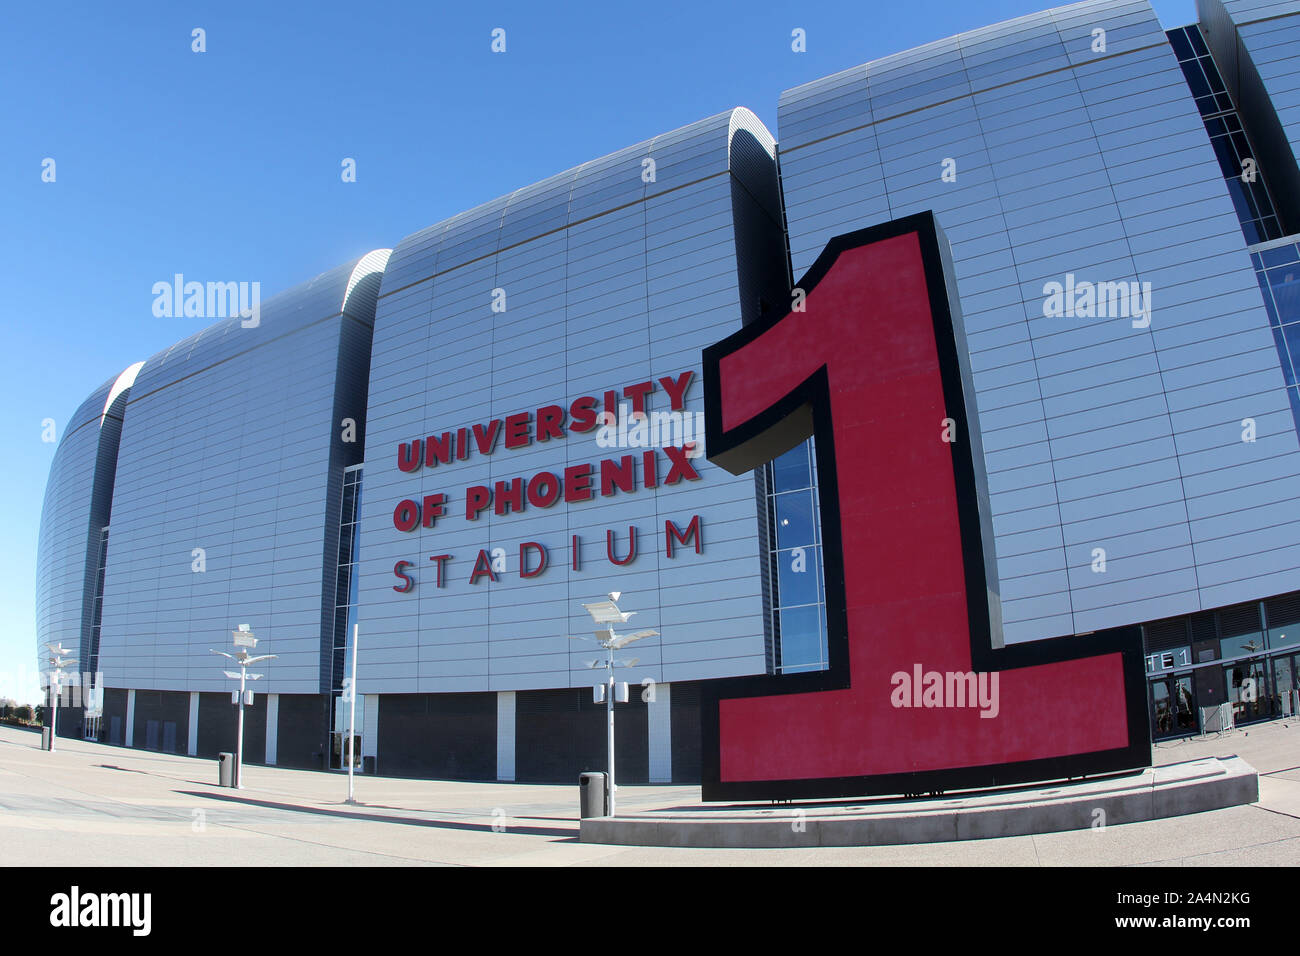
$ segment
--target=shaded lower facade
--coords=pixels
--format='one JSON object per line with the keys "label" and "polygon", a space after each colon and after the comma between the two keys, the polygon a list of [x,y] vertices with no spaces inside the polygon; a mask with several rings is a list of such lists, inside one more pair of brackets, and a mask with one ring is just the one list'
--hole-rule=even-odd
{"label": "shaded lower facade", "polygon": [[[573,782],[581,772],[605,769],[606,711],[587,688],[482,693],[362,695],[355,708],[361,773],[457,780],[501,780],[540,783]],[[1148,720],[1155,741],[1211,732],[1300,714],[1300,591],[1265,599],[1142,624],[1147,666]],[[210,757],[234,748],[238,712],[227,693],[107,689],[101,718],[87,718],[82,707],[62,706],[59,713],[58,734],[160,752]],[[700,681],[630,688],[629,702],[616,705],[616,779],[626,783],[698,783],[700,774]],[[339,695],[257,695],[245,711],[245,758],[248,762],[307,769],[340,769],[349,708]]]}
{"label": "shaded lower facade", "polygon": [[[580,773],[605,769],[606,711],[587,688],[490,693],[362,695],[357,704],[358,772],[438,779],[558,783],[574,782]],[[238,710],[227,693],[107,689],[100,718],[87,719],[82,707],[61,707],[58,735],[159,752],[212,758],[235,747]],[[681,683],[631,690],[628,703],[616,705],[616,780],[629,784],[698,782],[700,770],[699,684]],[[348,705],[335,695],[258,695],[244,710],[244,761],[302,769],[343,769],[343,729],[348,725]]]}

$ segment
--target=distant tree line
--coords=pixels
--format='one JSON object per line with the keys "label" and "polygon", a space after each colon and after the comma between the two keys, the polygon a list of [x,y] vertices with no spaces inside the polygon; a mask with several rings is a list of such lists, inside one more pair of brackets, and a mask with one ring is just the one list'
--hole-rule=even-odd
{"label": "distant tree line", "polygon": [[43,718],[43,708],[39,706],[34,707],[28,704],[18,704],[10,698],[0,700],[0,719],[7,722],[28,724],[33,723],[41,723]]}

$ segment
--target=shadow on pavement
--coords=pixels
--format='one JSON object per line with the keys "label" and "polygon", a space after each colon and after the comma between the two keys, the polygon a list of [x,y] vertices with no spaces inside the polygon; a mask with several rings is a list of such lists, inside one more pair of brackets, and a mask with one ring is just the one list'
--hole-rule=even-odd
{"label": "shadow on pavement", "polygon": [[[187,796],[223,801],[242,805],[344,819],[383,823],[392,823],[433,828],[477,832],[495,832],[493,824],[487,823],[482,824],[370,813],[354,810],[338,810],[269,801],[218,793],[178,790],[177,793]],[[523,826],[514,826],[506,824],[503,832],[554,837],[566,842],[579,842],[574,828]]]}

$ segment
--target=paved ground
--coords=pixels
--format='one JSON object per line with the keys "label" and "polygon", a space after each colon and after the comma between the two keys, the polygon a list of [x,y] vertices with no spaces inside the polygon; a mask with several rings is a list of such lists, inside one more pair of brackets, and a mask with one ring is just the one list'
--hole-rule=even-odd
{"label": "paved ground", "polygon": [[[246,766],[244,791],[216,787],[216,762],[61,739],[56,754],[42,752],[36,734],[0,725],[0,840],[5,866],[264,865],[785,865],[1300,865],[1300,722],[1292,720],[1233,731],[1226,735],[1157,746],[1156,763],[1166,764],[1208,755],[1240,754],[1261,772],[1258,804],[1177,818],[1084,831],[978,841],[894,847],[726,850],[612,847],[577,843],[577,786],[545,786],[357,777],[358,806],[346,805],[346,778],[338,774]],[[698,787],[643,786],[619,788],[620,807],[629,811],[698,803]]]}

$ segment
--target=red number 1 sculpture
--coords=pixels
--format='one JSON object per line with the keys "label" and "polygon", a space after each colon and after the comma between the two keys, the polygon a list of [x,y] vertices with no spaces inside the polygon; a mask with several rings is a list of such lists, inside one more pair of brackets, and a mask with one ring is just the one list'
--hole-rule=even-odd
{"label": "red number 1 sculpture", "polygon": [[975,404],[947,246],[930,212],[834,238],[796,288],[792,311],[756,321],[704,351],[708,458],[736,475],[757,468],[815,434],[826,592],[829,668],[819,672],[712,681],[703,685],[703,795],[706,800],[788,799],[963,789],[1118,772],[1150,765],[1141,638],[1136,626],[1004,646],[986,485]]}

